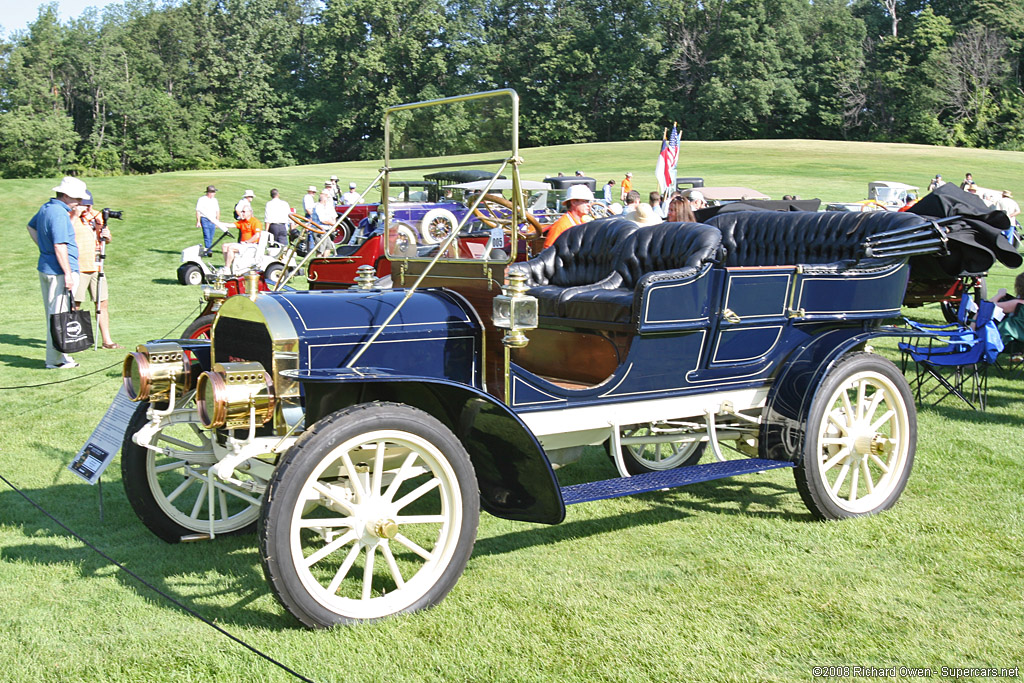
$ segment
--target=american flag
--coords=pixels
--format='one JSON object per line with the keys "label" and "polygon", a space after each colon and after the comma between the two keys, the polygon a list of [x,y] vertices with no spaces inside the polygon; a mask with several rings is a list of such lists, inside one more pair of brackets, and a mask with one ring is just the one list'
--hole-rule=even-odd
{"label": "american flag", "polygon": [[674,122],[671,133],[667,139],[663,139],[661,150],[657,161],[655,174],[658,182],[660,190],[663,195],[674,188],[676,177],[679,146],[679,138],[677,126]]}

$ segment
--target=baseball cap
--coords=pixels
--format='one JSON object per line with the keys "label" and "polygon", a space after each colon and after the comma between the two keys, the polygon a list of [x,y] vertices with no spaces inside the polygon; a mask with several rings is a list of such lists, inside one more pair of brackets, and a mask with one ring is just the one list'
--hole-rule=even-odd
{"label": "baseball cap", "polygon": [[703,201],[705,200],[704,195],[700,191],[696,190],[691,190],[688,195],[688,199],[692,202]]}
{"label": "baseball cap", "polygon": [[92,194],[87,189],[86,196],[81,199],[80,204],[86,206],[92,206],[94,203]]}
{"label": "baseball cap", "polygon": [[353,182],[350,182],[349,184],[349,188],[352,189],[356,189],[357,187],[357,183]]}

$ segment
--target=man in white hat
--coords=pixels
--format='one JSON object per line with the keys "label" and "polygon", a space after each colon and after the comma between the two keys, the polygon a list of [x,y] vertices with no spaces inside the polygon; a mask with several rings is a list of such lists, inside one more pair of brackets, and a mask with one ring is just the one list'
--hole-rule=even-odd
{"label": "man in white hat", "polygon": [[627,172],[621,184],[620,193],[620,199],[624,204],[627,200],[626,199],[627,194],[632,190],[632,172]]}
{"label": "man in white hat", "polygon": [[55,197],[42,206],[28,224],[28,232],[38,247],[40,254],[37,265],[45,309],[46,343],[46,368],[73,368],[78,366],[71,356],[60,352],[54,347],[49,325],[50,314],[68,310],[68,300],[73,297],[78,281],[78,250],[69,214],[87,195],[86,183],[74,177],[64,177],[60,185],[54,188]]}
{"label": "man in white hat", "polygon": [[254,191],[248,188],[244,193],[243,198],[235,205],[234,210],[235,220],[239,220],[242,214],[242,209],[247,208],[251,214],[252,212],[252,201],[255,197]]}
{"label": "man in white hat", "polygon": [[360,201],[361,197],[357,191],[357,183],[353,182],[349,182],[349,190],[341,195],[341,203],[344,205],[352,205],[357,203]]}
{"label": "man in white hat", "polygon": [[560,234],[575,226],[591,220],[590,214],[591,204],[594,199],[593,192],[585,185],[580,184],[570,186],[563,202],[566,208],[566,213],[553,223],[548,230],[544,248],[552,246]]}
{"label": "man in white hat", "polygon": [[702,193],[698,190],[690,190],[685,197],[688,201],[692,210],[695,211],[708,207],[707,203]]}
{"label": "man in white hat", "polygon": [[306,218],[311,218],[313,209],[318,200],[317,189],[315,185],[310,185],[307,190],[307,194],[303,197],[303,207]]}

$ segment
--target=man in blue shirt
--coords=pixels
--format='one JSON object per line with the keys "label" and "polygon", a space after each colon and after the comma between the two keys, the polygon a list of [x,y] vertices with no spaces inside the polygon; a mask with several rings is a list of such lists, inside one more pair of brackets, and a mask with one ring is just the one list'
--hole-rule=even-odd
{"label": "man in blue shirt", "polygon": [[64,177],[60,185],[52,189],[56,196],[43,205],[28,223],[28,232],[38,247],[40,254],[37,265],[46,313],[46,368],[73,368],[78,366],[71,356],[59,352],[54,346],[50,331],[49,320],[51,314],[68,310],[67,303],[76,290],[78,277],[78,251],[69,214],[72,208],[78,205],[81,199],[87,196],[86,183],[74,177]]}

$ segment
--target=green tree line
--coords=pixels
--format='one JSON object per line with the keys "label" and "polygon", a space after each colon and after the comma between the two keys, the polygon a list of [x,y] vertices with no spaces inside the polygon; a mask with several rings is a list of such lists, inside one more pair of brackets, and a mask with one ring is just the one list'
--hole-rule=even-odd
{"label": "green tree line", "polygon": [[[521,143],[528,145],[658,138],[666,121],[680,121],[682,139],[799,138],[871,140],[1024,150],[1024,0],[739,0],[168,0],[130,0],[61,24],[54,5],[44,6],[28,28],[0,41],[0,174],[5,177],[36,177],[68,172],[91,174],[145,173],[185,169],[274,166],[381,157],[382,111],[388,105],[494,88],[514,87],[522,96]],[[454,136],[474,127],[475,122],[448,120],[436,134]]]}

